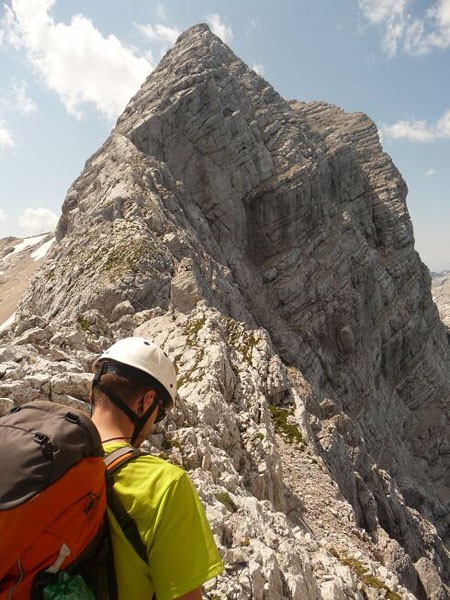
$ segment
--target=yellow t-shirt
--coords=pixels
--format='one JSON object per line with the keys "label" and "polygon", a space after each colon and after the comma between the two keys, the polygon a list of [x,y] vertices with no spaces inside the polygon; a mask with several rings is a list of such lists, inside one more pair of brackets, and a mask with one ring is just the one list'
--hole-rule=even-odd
{"label": "yellow t-shirt", "polygon": [[[148,454],[131,461],[114,474],[114,490],[124,507],[135,522],[141,538],[147,548],[148,564],[144,563],[124,535],[112,514],[108,511],[116,572],[119,600],[149,600],[156,594],[156,600],[172,600],[200,586],[206,581],[222,572],[223,565],[199,499],[186,473],[181,469],[159,458]],[[104,444],[105,454],[127,444],[117,442]]]}

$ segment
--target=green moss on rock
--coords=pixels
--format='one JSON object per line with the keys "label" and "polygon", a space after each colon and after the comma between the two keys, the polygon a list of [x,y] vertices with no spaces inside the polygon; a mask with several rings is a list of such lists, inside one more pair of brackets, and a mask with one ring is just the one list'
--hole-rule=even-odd
{"label": "green moss on rock", "polygon": [[80,326],[82,330],[86,332],[90,332],[91,328],[89,322],[86,318],[87,317],[80,316],[78,320]]}
{"label": "green moss on rock", "polygon": [[215,498],[225,506],[230,512],[235,513],[238,509],[236,505],[231,498],[226,492],[220,492],[215,494]]}
{"label": "green moss on rock", "polygon": [[401,600],[401,596],[392,590],[383,582],[372,574],[368,573],[368,569],[359,561],[353,558],[348,557],[333,548],[329,552],[344,565],[349,567],[351,571],[355,574],[362,583],[368,587],[372,587],[372,588],[385,591],[388,600]]}
{"label": "green moss on rock", "polygon": [[269,407],[271,413],[274,426],[276,433],[282,435],[288,443],[293,444],[305,445],[305,441],[298,427],[289,423],[287,418],[293,414],[292,409],[283,408],[270,404]]}
{"label": "green moss on rock", "polygon": [[194,346],[199,332],[205,324],[205,319],[199,319],[191,322],[184,328],[183,332],[187,339],[187,345],[190,347]]}
{"label": "green moss on rock", "polygon": [[244,361],[251,365],[252,362],[254,348],[257,346],[259,341],[257,336],[254,331],[248,331],[239,323],[228,317],[225,321],[225,333],[228,343],[238,352],[242,355]]}

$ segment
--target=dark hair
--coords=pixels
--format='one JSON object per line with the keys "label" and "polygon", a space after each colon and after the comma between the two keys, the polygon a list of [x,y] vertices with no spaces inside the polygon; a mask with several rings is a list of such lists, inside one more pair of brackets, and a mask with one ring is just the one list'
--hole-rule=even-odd
{"label": "dark hair", "polygon": [[[111,391],[117,394],[127,404],[138,395],[144,392],[150,388],[137,381],[131,381],[120,375],[113,373],[108,373],[103,375],[101,379],[102,387],[104,387],[106,392]],[[101,400],[105,399],[105,395],[95,385],[93,392],[95,400],[99,399]]]}
{"label": "dark hair", "polygon": [[152,376],[136,368],[114,361],[107,361],[107,364],[101,377],[101,382],[106,391],[110,390],[115,393],[126,402],[129,397],[133,398],[139,394],[149,390],[154,390],[157,400],[161,402],[164,407],[170,408],[173,404],[171,396],[161,383]]}

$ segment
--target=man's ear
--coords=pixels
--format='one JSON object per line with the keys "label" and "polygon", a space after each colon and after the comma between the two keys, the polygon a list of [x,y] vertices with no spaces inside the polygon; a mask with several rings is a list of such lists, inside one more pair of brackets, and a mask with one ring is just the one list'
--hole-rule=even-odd
{"label": "man's ear", "polygon": [[92,388],[88,396],[87,400],[89,404],[89,407],[90,415],[92,418],[95,408],[94,398]]}
{"label": "man's ear", "polygon": [[156,395],[154,390],[150,390],[146,392],[144,396],[145,406],[145,410],[147,410],[151,405],[154,402],[155,396]]}

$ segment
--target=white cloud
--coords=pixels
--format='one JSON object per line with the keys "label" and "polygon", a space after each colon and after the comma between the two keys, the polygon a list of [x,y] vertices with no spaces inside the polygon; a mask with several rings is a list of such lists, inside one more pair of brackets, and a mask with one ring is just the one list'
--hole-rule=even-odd
{"label": "white cloud", "polygon": [[401,38],[404,33],[406,16],[405,11],[409,0],[358,0],[359,7],[363,16],[371,23],[385,28],[382,44],[384,52],[390,56],[396,53],[398,44]]}
{"label": "white cloud", "polygon": [[383,125],[383,132],[388,139],[407,139],[411,141],[422,142],[427,142],[435,140],[435,133],[424,120],[402,120],[392,125]]}
{"label": "white cloud", "polygon": [[0,209],[0,222],[2,222],[6,221],[7,218],[6,215],[5,211],[2,209]]}
{"label": "white cloud", "polygon": [[446,48],[450,46],[450,0],[438,0],[433,7],[429,9],[428,14],[431,19],[435,21],[436,27],[435,31],[431,35],[431,44],[440,48]]}
{"label": "white cloud", "polygon": [[136,24],[139,31],[152,41],[170,45],[173,45],[176,41],[181,32],[178,29],[167,26],[160,24],[156,24],[154,27],[150,24],[146,25]]}
{"label": "white cloud", "polygon": [[427,54],[431,48],[429,39],[425,32],[425,23],[420,20],[415,20],[408,25],[409,26],[404,28],[403,37],[403,49],[408,54],[417,56]]}
{"label": "white cloud", "polygon": [[430,11],[437,20],[442,27],[450,27],[450,0],[439,0],[434,7],[431,8]]}
{"label": "white cloud", "polygon": [[432,169],[428,169],[425,173],[425,176],[431,176],[435,174],[436,174],[436,170],[431,168]]}
{"label": "white cloud", "polygon": [[384,37],[382,41],[382,47],[384,51],[387,55],[392,56],[396,53],[399,42],[404,32],[404,26],[402,22],[397,20],[394,18],[390,19],[386,25],[386,29]]}
{"label": "white cloud", "polygon": [[251,19],[250,23],[252,28],[257,29],[258,29],[262,26],[261,25],[260,17],[259,16],[252,19]]}
{"label": "white cloud", "polygon": [[389,139],[406,139],[415,142],[431,142],[440,139],[450,139],[450,109],[439,118],[435,124],[429,124],[424,120],[402,120],[392,125],[382,125],[383,134]]}
{"label": "white cloud", "polygon": [[231,27],[223,21],[221,16],[217,13],[208,15],[207,21],[210,26],[213,33],[222,39],[222,41],[228,44],[233,41],[233,33]]}
{"label": "white cloud", "polygon": [[13,111],[20,112],[28,114],[36,110],[37,107],[33,100],[26,95],[26,81],[21,81],[13,80],[9,90],[0,99],[0,151],[6,148],[11,148],[15,146],[13,135],[8,126],[2,118],[2,113],[6,114]]}
{"label": "white cloud", "polygon": [[[80,14],[73,16],[69,25],[56,22],[49,13],[56,0],[12,0],[10,9],[6,8],[2,25],[3,37],[11,46],[25,48],[28,59],[44,79],[47,85],[59,95],[68,112],[78,118],[82,117],[82,107],[87,103],[92,105],[106,117],[113,118],[119,114],[129,99],[153,68],[152,64],[145,58],[136,56],[132,50],[124,46],[118,38],[113,35],[105,37],[96,29],[91,21]],[[5,31],[5,23],[8,27]]]}
{"label": "white cloud", "polygon": [[5,125],[0,121],[0,152],[3,148],[14,147],[14,143],[13,138],[11,133]]}
{"label": "white cloud", "polygon": [[48,209],[40,207],[36,208],[28,208],[18,217],[19,225],[25,229],[29,234],[37,234],[51,231],[55,228],[58,221],[58,216]]}
{"label": "white cloud", "polygon": [[439,137],[441,137],[450,138],[450,110],[447,110],[440,118],[437,123],[436,129],[438,133]]}
{"label": "white cloud", "polygon": [[37,110],[37,106],[35,102],[27,94],[27,83],[23,80],[18,81],[14,79],[12,86],[12,97],[9,103],[11,109],[20,112],[24,114],[29,114],[34,112]]}
{"label": "white cloud", "polygon": [[158,2],[155,9],[157,17],[161,20],[166,20],[167,18],[165,7],[163,3],[162,2]]}
{"label": "white cloud", "polygon": [[384,29],[382,44],[383,49],[388,56],[393,56],[400,48],[406,53],[412,55],[422,55],[428,53],[434,48],[450,48],[450,0],[435,0],[431,7],[418,17],[413,15],[409,11],[412,0],[358,0],[359,7],[363,17],[371,23]]}
{"label": "white cloud", "polygon": [[252,68],[258,75],[263,76],[264,74],[264,66],[260,64],[254,64]]}
{"label": "white cloud", "polygon": [[3,45],[9,45],[17,49],[22,48],[21,38],[18,33],[17,28],[15,22],[15,16],[13,10],[7,5],[3,4],[4,12],[2,19],[0,21],[0,47]]}
{"label": "white cloud", "polygon": [[403,16],[408,0],[359,0],[359,6],[361,11],[366,18],[373,23],[378,24]]}

